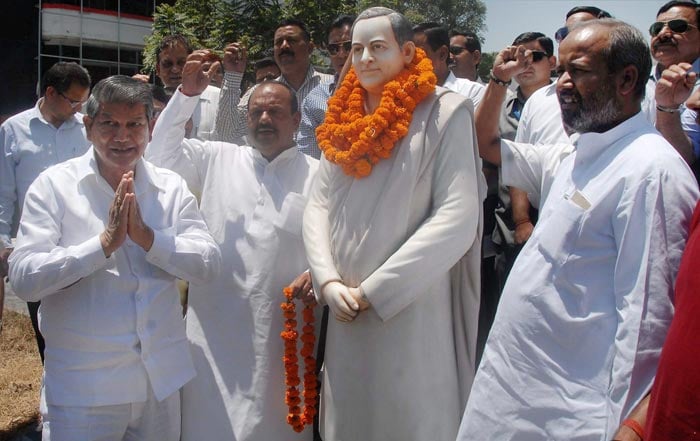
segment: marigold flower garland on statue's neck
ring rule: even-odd
[[[301,339],[303,343],[301,354],[304,359],[305,368],[303,385],[304,409],[300,407],[301,401],[299,387],[300,383],[296,341],[298,334],[296,330],[297,325],[293,291],[292,287],[286,287],[283,291],[287,301],[281,304],[285,321],[285,330],[280,334],[284,342],[284,354],[283,358],[285,370],[285,381],[287,388],[285,401],[289,408],[289,412],[287,416],[287,423],[297,432],[301,432],[305,425],[311,425],[317,410],[318,398],[316,368],[316,360],[313,354],[315,341],[313,309],[316,303],[307,304],[303,310],[303,320],[305,324],[302,329]]]
[[[353,67],[347,73],[338,89],[328,102],[328,109],[323,123],[317,128],[316,133],[319,146],[328,160],[339,165],[347,175],[357,178],[367,177],[371,172],[372,167],[382,159],[389,158],[394,147],[408,132],[415,107],[426,97],[434,91],[437,81],[432,64],[422,49],[416,48],[414,59],[394,80],[388,82],[384,87],[379,105],[372,114],[365,114],[365,91],[361,86]]]

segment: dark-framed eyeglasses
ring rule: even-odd
[[[650,26],[649,30],[651,37],[656,37],[663,29],[666,25],[674,33],[679,34],[687,32],[690,27],[698,29],[698,27],[689,23],[685,20],[681,19],[674,19],[669,21],[661,22],[655,22]]]
[[[331,43],[327,44],[327,48],[329,52],[331,55],[335,55],[339,52],[341,48],[347,53],[349,53],[351,49],[352,45],[352,41],[343,41],[341,42],[335,43]]]
[[[548,56],[546,52],[542,51],[533,51],[531,52],[532,56],[532,61],[536,63],[544,59],[548,58]]]
[[[555,40],[559,43],[568,35],[569,31],[569,29],[565,26],[560,28],[555,32]]]
[[[449,46],[449,52],[453,55],[459,55],[463,52],[469,50],[465,47],[461,46]]]
[[[85,104],[85,101],[76,101],[71,99],[66,96],[61,92],[58,92],[59,95],[69,102],[69,106],[70,105],[72,109],[78,109]]]

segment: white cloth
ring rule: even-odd
[[[239,441],[250,440],[312,440],[310,427],[298,435],[286,423],[287,407],[284,402],[283,342],[280,336],[284,323],[280,305],[284,300],[282,289],[308,268],[301,236],[302,213],[318,162],[292,146],[269,163],[255,148],[224,143],[183,140],[185,123],[196,100],[176,92],[159,119],[146,155],[153,161],[180,173],[194,190],[200,192],[202,214],[222,251],[223,269],[220,275],[203,283],[190,284],[187,320],[187,332],[198,376],[183,389],[183,440],[223,439]]]
[[[81,441],[104,440],[137,441],[180,441],[180,394],[178,390],[160,401],[155,399],[150,383],[147,388],[147,399],[143,402],[101,406],[70,406],[46,405],[43,387],[41,392],[40,409],[42,416],[42,441]]]
[[[176,282],[176,277],[193,281],[209,280],[219,270],[220,253],[197,209],[196,201],[178,175],[166,170],[160,170],[142,160],[136,164],[134,184],[142,218],[154,231],[154,242],[148,253],[129,239],[107,259],[98,238],[107,225],[109,209],[115,192],[99,174],[93,148],[82,156],[52,167],[38,177],[28,190],[15,249],[10,258],[10,280],[17,295],[27,301],[42,301],[39,313],[39,325],[46,342],[45,359],[46,403],[69,406],[96,406],[146,401],[148,380],[152,385],[156,398],[160,400],[176,391],[195,375],[187,344]]]
[[[34,107],[11,117],[0,126],[0,242],[0,246],[10,244],[10,238],[15,232],[26,192],[30,185],[41,172],[50,166],[84,154],[89,146],[86,136],[81,114],[76,113],[57,128],[47,121],[42,115],[39,109],[41,98]]]
[[[556,91],[556,81],[551,84],[541,88],[534,92],[526,102],[522,112],[515,139],[516,142],[538,145],[544,144],[548,145],[571,142],[564,129],[561,117],[561,112]]]
[[[540,210],[547,197],[557,170],[564,158],[574,151],[574,146],[570,143],[555,144],[550,146],[536,146],[531,144],[519,143],[506,140],[501,140],[501,175],[502,185],[516,187],[527,192],[531,204]],[[515,175],[518,179],[514,180]]]
[[[209,85],[202,93],[199,97],[198,103],[192,114],[193,126],[191,136],[201,140],[214,140],[216,136],[214,132],[217,112],[219,103],[220,88]]]
[[[470,99],[475,109],[478,107],[485,93],[485,86],[476,82],[461,78],[457,78],[451,70],[443,86],[443,87],[458,93]]]
[[[486,189],[476,148],[471,102],[459,95],[438,87],[441,98],[431,94],[416,107],[408,133],[393,150],[391,157],[376,164],[368,177],[355,179],[344,174],[340,167],[323,159],[304,217],[304,241],[316,287],[335,279],[351,287],[361,286],[372,306],[349,324],[329,319],[322,390],[321,431],[324,439],[338,441],[371,440],[415,440],[454,441],[473,377],[480,285],[481,209]]]
[[[459,432],[458,440],[610,440],[622,420],[650,389],[665,336],[673,313],[673,284],[686,238],[688,225],[700,192],[686,163],[639,113],[605,133],[582,133],[574,152],[563,160],[553,180],[537,225],[515,263],[506,284]],[[511,176],[509,182],[527,186],[530,176]],[[515,161],[530,160],[513,150]],[[514,167],[507,170],[518,172],[526,167]]]

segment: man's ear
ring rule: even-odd
[[[91,138],[90,133],[91,135],[91,130],[94,120],[91,118],[86,114],[84,115],[83,116],[83,122],[85,126],[86,130],[86,136],[87,140],[92,141]]]
[[[549,64],[550,70],[555,70],[556,68],[556,56],[553,55],[547,59]]]
[[[639,77],[639,73],[637,69],[634,65],[628,65],[621,70],[617,75],[616,81],[617,89],[618,93],[622,96],[634,95],[637,81]]]
[[[439,58],[440,61],[443,62],[447,63],[447,61],[449,58],[449,51],[448,47],[443,45],[438,49],[437,54]]]
[[[475,66],[479,65],[481,61],[481,52],[477,49],[472,52],[472,58]]]
[[[407,67],[411,63],[415,55],[416,49],[414,42],[410,41],[406,41],[403,45],[401,49],[402,56],[404,60],[404,63]]]

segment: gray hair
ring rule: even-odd
[[[149,122],[153,115],[153,98],[151,90],[148,84],[123,75],[114,75],[99,81],[95,86],[86,104],[86,115],[92,118],[96,117],[102,104],[109,103],[116,103],[125,104],[130,106],[139,104],[143,104],[145,109],[146,116]]]
[[[601,55],[606,61],[609,74],[614,74],[631,65],[636,68],[638,75],[634,90],[636,98],[641,101],[644,97],[647,83],[651,70],[652,63],[649,48],[642,33],[637,28],[622,21],[610,18],[580,22],[571,30],[577,30],[583,28],[597,26],[605,27],[609,36],[609,45],[601,51]]]
[[[353,24],[352,30],[354,31],[354,27],[360,20],[386,16],[389,20],[392,30],[397,41],[400,46],[409,41],[413,41],[414,35],[411,23],[401,14],[391,9],[384,7],[378,6],[366,9],[359,14]]]

